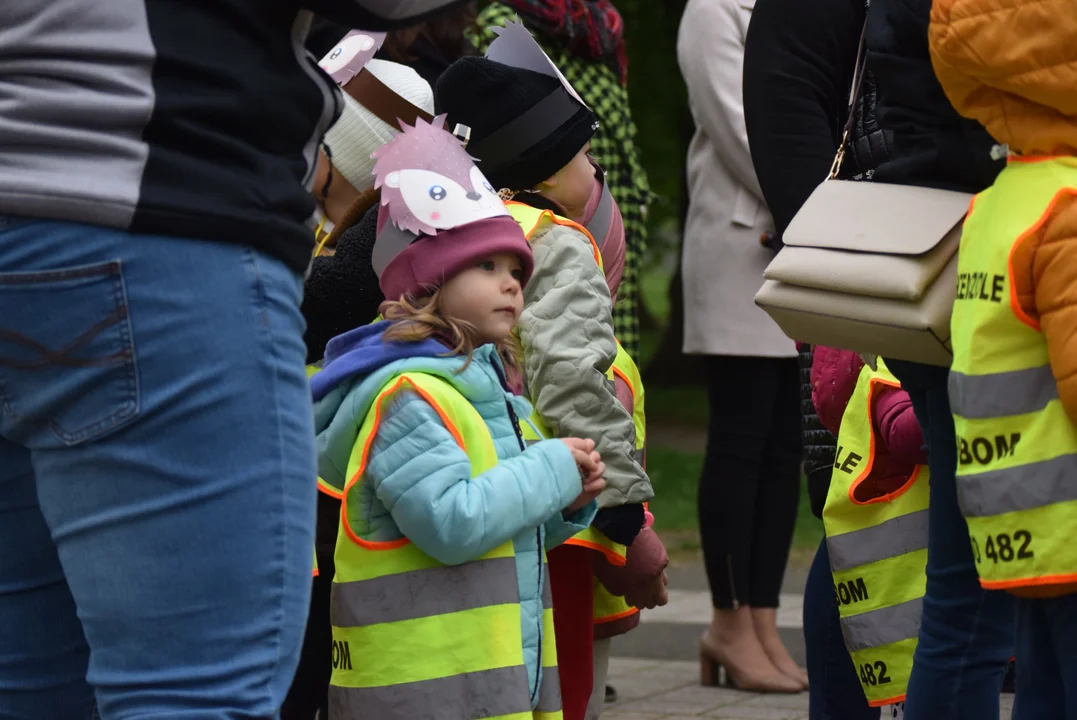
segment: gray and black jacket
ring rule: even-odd
[[[339,91],[302,46],[314,11],[350,26],[374,30],[405,25],[458,0],[1,0],[0,13],[0,214],[89,223],[145,234],[160,234],[248,245],[283,261],[299,272],[310,263],[313,237],[308,225],[315,206],[308,192],[317,145],[340,109]]]

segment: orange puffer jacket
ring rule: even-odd
[[[1073,0],[934,0],[929,36],[933,65],[944,90],[957,111],[982,123],[996,140],[1009,146],[1009,151],[1032,159],[1036,156],[1077,156],[1077,2]],[[1054,205],[1037,233],[1021,245],[1014,255],[1014,282],[1019,302],[1028,314],[1039,321],[1047,342],[1051,365],[1063,405],[1071,419],[1077,424],[1077,187],[1060,189]],[[1029,594],[1054,595],[1077,591],[1077,584]]]

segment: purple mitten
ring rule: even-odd
[[[615,567],[606,560],[604,555],[596,553],[593,559],[594,574],[610,593],[617,596],[623,596],[654,582],[663,572],[669,562],[666,550],[661,540],[651,527],[645,526],[639,533],[628,550],[626,564],[622,567]]]

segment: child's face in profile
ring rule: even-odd
[[[440,294],[440,309],[446,316],[469,323],[477,329],[480,344],[495,343],[508,339],[523,309],[522,285],[523,266],[519,257],[510,253],[500,253],[486,258],[472,267],[457,274],[443,285]]]
[[[560,205],[570,219],[579,220],[582,216],[589,200],[595,183],[595,169],[589,158],[590,142],[575,155],[571,161],[540,186],[540,194]]]

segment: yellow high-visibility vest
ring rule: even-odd
[[[958,261],[958,285],[951,327],[954,354],[949,389],[958,445],[957,489],[960,506],[967,521],[974,557],[982,585],[990,590],[1077,583],[1077,546],[1072,541],[1071,526],[1077,515],[1077,430],[1063,408],[1049,361],[1047,343],[1037,320],[1027,315],[1018,301],[1014,280],[1014,256],[1020,244],[1040,230],[1060,196],[1077,194],[1077,158],[1012,159],[992,187],[975,197],[964,226]]]
[[[335,554],[336,571],[332,593],[333,669],[329,694],[332,716],[354,720],[411,720],[432,716],[473,720],[561,720],[562,714],[549,578],[543,555],[543,601],[540,687],[529,687],[522,642],[521,614],[514,547],[511,540],[469,563],[447,567],[424,553],[406,538],[384,542],[365,541],[353,531],[349,517],[362,512],[355,486],[361,479],[386,400],[404,385],[420,394],[434,408],[469,459],[474,477],[497,464],[496,448],[484,420],[448,380],[422,373],[403,373],[387,383],[377,395],[361,426],[347,471],[348,482],[342,494],[344,506]]]
[[[842,419],[838,439],[838,451],[823,515],[828,550],[843,634],[869,704],[874,707],[904,701],[918,638],[923,595],[925,591],[928,530],[929,479],[927,467],[919,465],[901,487],[889,495],[864,501],[854,495],[857,486],[871,477],[875,456],[876,441],[871,409],[877,393],[883,389],[900,386],[880,358],[876,371],[865,364]]]

